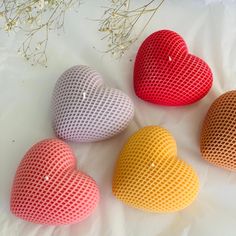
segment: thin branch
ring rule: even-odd
[[[102,19],[99,20],[100,24],[99,31],[103,33],[104,35],[101,40],[106,40],[108,43],[108,48],[105,52],[110,53],[116,57],[121,57],[129,48],[140,36],[144,31],[165,0],[152,0],[142,6],[130,10],[131,0],[119,0],[115,1],[113,0],[110,7],[106,7],[103,15]],[[134,31],[136,27],[135,27],[139,22],[144,15],[150,15],[147,21],[141,30],[136,34]]]
[[[63,29],[66,12],[71,8],[76,6],[80,4],[80,0],[13,0],[2,0],[2,3],[0,5],[0,17],[2,16],[0,24],[0,28],[8,32],[12,32],[23,31],[25,34],[25,38],[22,43],[18,51],[25,59],[31,62],[31,64],[40,64],[46,67],[47,63],[47,57],[46,52],[49,39],[49,31],[54,30],[58,30]]]

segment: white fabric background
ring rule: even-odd
[[[236,5],[233,1],[173,0],[167,0],[140,39],[121,60],[114,60],[99,52],[105,44],[99,40],[103,36],[97,32],[97,23],[86,18],[99,18],[103,10],[99,7],[104,5],[105,1],[98,1],[86,0],[77,13],[71,12],[67,17],[65,35],[58,36],[52,35],[49,45],[49,68],[32,67],[15,54],[17,37],[13,36],[8,37],[4,33],[0,32],[0,235],[46,236],[50,235],[71,236],[77,235],[128,236],[151,235],[170,236],[209,236],[236,235],[236,174],[210,165],[201,159],[199,151],[199,132],[202,121],[211,103],[221,94],[236,87]],[[51,94],[56,80],[65,69],[76,64],[85,64],[93,67],[103,74],[106,82],[110,85],[126,92],[133,99],[135,106],[135,117],[126,131],[111,139],[103,142],[82,144],[71,144],[77,157],[79,167],[94,178],[98,182],[101,192],[101,201],[95,213],[85,221],[75,225],[58,227],[35,225],[16,218],[9,212],[9,202],[11,186],[16,169],[25,152],[36,142],[42,139],[54,136],[51,124],[49,111]],[[201,186],[197,200],[188,208],[177,213],[165,214],[155,214],[147,213],[128,207],[114,198],[111,192],[111,184],[113,168],[119,152],[122,146],[130,135],[140,128],[147,125],[159,125],[168,129],[177,140],[179,156],[193,166],[199,175]],[[190,51],[208,62],[214,72],[214,84],[209,94],[201,101],[193,105],[180,108],[171,108],[158,106],[142,101],[135,96],[132,86],[133,59],[141,42],[150,33],[163,28],[175,30],[183,36],[188,43]]]

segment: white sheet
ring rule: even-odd
[[[221,94],[236,87],[236,3],[232,1],[224,1],[182,0],[170,0],[165,3],[140,39],[121,60],[114,60],[100,53],[105,43],[99,40],[101,36],[97,31],[97,23],[86,18],[99,18],[102,13],[100,6],[106,2],[87,0],[80,8],[78,13],[71,12],[66,21],[66,34],[59,37],[53,34],[49,46],[49,68],[31,67],[15,54],[16,42],[17,37],[13,36],[8,37],[1,31],[0,50],[0,212],[0,235],[46,236],[53,235],[97,235],[108,236],[137,235],[185,236],[236,235],[236,174],[210,165],[201,159],[199,151],[199,135],[200,125],[211,103]],[[44,138],[53,137],[49,112],[51,93],[56,80],[65,69],[76,64],[86,64],[92,66],[102,73],[108,84],[124,91],[133,99],[135,106],[135,117],[126,131],[116,137],[103,142],[82,144],[71,144],[76,154],[80,168],[97,180],[101,191],[101,201],[95,213],[85,221],[75,225],[58,227],[35,225],[16,218],[9,212],[9,202],[11,186],[16,169],[22,157],[32,144]],[[165,214],[155,214],[147,213],[128,207],[114,198],[111,192],[111,184],[113,168],[119,152],[128,137],[141,127],[155,124],[169,129],[177,140],[179,156],[195,168],[200,178],[201,186],[197,200],[188,208],[177,213]],[[133,60],[141,41],[152,32],[165,28],[175,30],[183,36],[188,43],[190,51],[200,57],[204,58],[212,68],[214,75],[214,84],[209,94],[201,101],[193,105],[180,108],[171,108],[156,106],[138,99],[134,94],[132,86],[132,80]]]

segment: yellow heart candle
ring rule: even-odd
[[[123,148],[119,156],[114,172],[112,189],[115,196],[125,203],[133,207],[152,212],[171,212],[180,210],[191,204],[196,197],[199,189],[199,182],[196,172],[188,165],[177,157],[177,148],[175,140],[167,130],[157,126],[150,126],[141,129],[132,136],[130,138]]]

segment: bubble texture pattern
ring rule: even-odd
[[[208,92],[212,85],[213,77],[210,67],[201,59],[188,53],[187,45],[181,36],[174,32],[169,30],[161,30],[150,35],[142,44],[138,51],[136,58],[134,69],[134,88],[137,96],[144,100],[157,104],[171,106],[179,106],[193,103],[204,97]]]
[[[132,136],[130,138],[121,152],[115,168],[113,179],[113,194],[120,200],[133,207],[152,212],[172,212],[180,210],[186,207],[193,202],[197,195],[199,187],[199,180],[194,170],[183,161],[177,158],[177,149],[175,141],[169,132],[166,130],[157,126],[149,126],[141,129]]]
[[[48,139],[35,144],[26,154],[22,160],[17,170],[12,189],[10,206],[13,214],[22,219],[33,223],[51,225],[60,225],[76,223],[88,217],[93,212],[97,205],[99,200],[99,190],[94,180],[81,172],[76,170],[76,163],[74,155],[68,145],[57,139]]]
[[[134,114],[134,109],[133,104],[129,97],[122,92],[116,89],[106,87],[100,74],[87,66],[79,65],[68,69],[59,79],[56,84],[53,95],[53,103],[52,107],[53,113],[53,127],[58,137],[67,140],[78,142],[87,142],[103,140],[111,137],[119,133],[124,130],[132,119]]]
[[[214,101],[209,110],[204,120],[201,133],[200,144],[201,153],[203,158],[213,164],[220,167],[230,170],[236,171],[236,90],[225,93]]]

